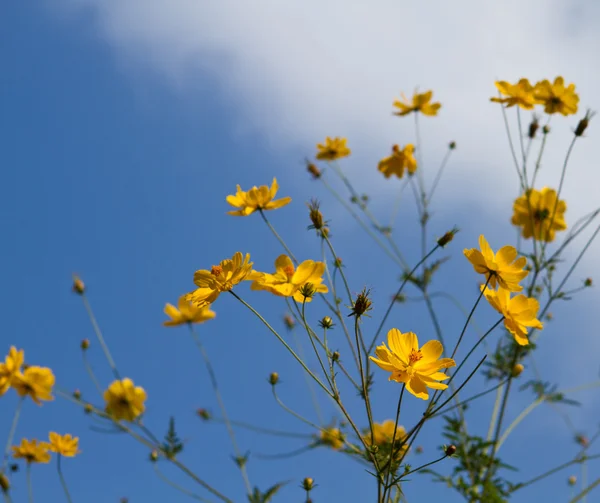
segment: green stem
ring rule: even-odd
[[[82,350],[82,356],[83,362],[87,372],[101,397],[103,396],[103,392],[98,380],[97,379],[89,362],[86,355],[87,354],[87,350]]]
[[[153,462],[153,467],[158,477],[164,482],[173,488],[182,493],[190,497],[199,501],[210,503],[208,500],[188,490],[177,484],[165,476],[160,470],[158,466],[157,462]]]
[[[275,399],[280,406],[287,412],[299,420],[303,422],[312,428],[318,431],[325,431],[323,427],[317,425],[294,411],[284,404],[279,398],[275,389],[277,385],[272,385],[272,393]]]
[[[13,441],[22,408],[24,397],[20,397],[17,404],[13,418],[6,445],[3,458],[2,468],[0,472],[4,472],[8,462],[10,451]]]
[[[117,369],[114,359],[113,359],[106,343],[100,329],[93,312],[90,304],[84,292],[81,296],[86,310],[92,324],[95,335],[98,340],[108,362],[116,379],[120,381],[121,377]]]
[[[199,349],[207,369],[213,390],[218,402],[235,454],[237,460],[241,460],[242,456],[236,440],[234,431],[230,422],[222,396],[219,389],[214,369],[206,351],[198,334],[194,328],[193,324],[189,323],[190,332],[194,341]],[[252,494],[252,487],[249,480],[245,463],[242,462],[237,464],[240,468],[240,469],[248,495]]]
[[[598,478],[591,484],[584,489],[581,493],[570,500],[569,503],[575,503],[583,499],[587,498],[587,494],[590,492],[599,485],[600,485],[600,478]]]
[[[264,221],[267,225],[273,234],[282,246],[292,260],[293,260],[296,265],[298,262],[291,251],[288,247],[284,241],[269,221],[265,215],[263,210],[259,208],[259,212]]]
[[[28,499],[29,503],[33,503],[34,499],[33,498],[33,488],[31,478],[31,462],[27,462],[26,473],[26,481],[28,488]]]
[[[382,499],[385,503],[387,493],[391,486],[392,485],[387,483],[391,474],[391,469],[394,459],[394,452],[397,429],[398,423],[400,416],[401,406],[404,393],[405,389],[405,384],[402,384],[402,386],[397,405],[394,428],[391,445],[390,458],[387,464],[387,473],[385,477],[384,490]]]
[[[62,472],[61,464],[61,460],[62,458],[61,454],[57,454],[57,469],[61,484],[63,489],[65,493],[66,499],[68,503],[72,503],[72,499],[70,495],[66,481]]]
[[[521,412],[517,418],[509,425],[498,441],[496,451],[497,452],[506,440],[510,434],[526,416],[545,401],[545,396],[542,396],[533,402]]]

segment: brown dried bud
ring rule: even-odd
[[[204,420],[209,420],[211,417],[211,415],[209,411],[203,408],[199,408],[196,412],[199,417]]]
[[[458,231],[459,230],[455,228],[447,232],[441,237],[437,240],[437,244],[442,247],[445,247],[448,243],[452,241],[455,235]]]
[[[534,114],[532,121],[529,126],[528,134],[528,138],[532,139],[535,138],[536,133],[539,128],[539,119],[540,118],[535,115]]]
[[[450,445],[445,447],[445,452],[446,456],[451,456],[455,454],[457,449],[455,445]]]
[[[575,439],[578,444],[585,448],[586,447],[589,445],[589,441],[587,437],[583,435],[579,434],[577,435],[576,435]]]
[[[277,384],[279,380],[279,376],[277,372],[272,372],[269,377],[269,383],[274,386],[275,385]]]
[[[355,300],[352,307],[352,312],[349,316],[355,316],[359,317],[363,315],[367,312],[372,308],[372,303],[368,296],[369,296],[370,291],[365,288],[358,295]]]
[[[575,136],[582,136],[589,124],[589,122],[596,113],[588,109],[583,119],[580,120],[574,132]]]
[[[288,314],[285,314],[283,320],[286,327],[289,330],[293,329],[296,323],[292,316]]]
[[[312,223],[312,225],[308,227],[318,230],[322,229],[325,225],[322,214],[319,209],[319,202],[313,199],[308,203],[309,213],[309,217]]]
[[[307,162],[306,164],[307,170],[315,180],[320,178],[322,174],[318,167],[313,163],[308,161]]]

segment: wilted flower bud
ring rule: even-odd
[[[310,282],[308,282],[303,285],[302,286],[299,291],[304,298],[311,298],[315,295],[316,291],[314,284]]]
[[[302,486],[304,490],[309,491],[313,489],[314,485],[314,481],[312,478],[308,477],[304,479],[302,483]]]
[[[306,165],[307,169],[307,170],[311,175],[313,179],[317,179],[321,177],[322,173],[319,169],[314,163],[307,161]]]
[[[574,132],[575,136],[582,136],[584,132],[587,128],[591,119],[596,113],[588,109],[583,119],[580,120]]]
[[[459,230],[455,228],[445,233],[443,236],[438,239],[437,244],[442,247],[444,247],[450,242],[453,240],[454,236],[458,231]]]
[[[573,475],[568,478],[568,482],[569,486],[573,486],[575,485],[577,481],[577,477],[574,475]]]
[[[323,328],[326,329],[330,329],[334,326],[332,318],[329,316],[325,316],[319,321],[319,325]]]
[[[518,363],[514,365],[511,373],[512,377],[517,377],[522,373],[524,369],[524,365],[519,363]]]
[[[591,276],[590,278],[586,278],[584,281],[584,286],[587,287],[591,287],[593,283]]]
[[[84,407],[84,412],[87,414],[91,414],[93,411],[93,406],[90,404],[86,404]]]
[[[211,415],[209,411],[203,408],[199,408],[196,412],[199,417],[204,420],[209,420],[211,417]]]
[[[449,149],[452,150],[456,149],[456,143],[455,141],[451,141],[449,144]]]
[[[532,121],[529,126],[528,135],[529,138],[531,139],[535,138],[536,133],[539,128],[539,117],[535,115],[534,114]]]
[[[352,313],[348,316],[355,316],[359,317],[363,315],[371,309],[372,303],[368,296],[371,290],[366,290],[366,287],[357,296],[352,307]]]
[[[151,462],[155,462],[157,461],[159,456],[157,450],[152,450],[149,457]]]
[[[10,484],[9,480],[4,473],[0,473],[0,487],[4,493],[8,493],[8,492],[10,488]]]
[[[81,398],[81,393],[79,389],[77,389],[73,392],[73,396],[76,400],[80,400]]]
[[[76,293],[80,295],[82,295],[85,291],[85,286],[83,282],[77,275],[73,275],[73,281],[72,290]]]
[[[279,376],[277,372],[272,372],[269,377],[269,383],[274,386],[275,385],[277,384],[279,380]]]
[[[455,454],[457,449],[455,445],[450,445],[445,447],[445,452],[446,456],[451,456]]]
[[[308,227],[318,230],[322,229],[325,226],[322,214],[319,209],[319,202],[313,199],[308,203],[309,213],[309,217],[312,223],[312,225]]]
[[[284,323],[287,329],[290,330],[295,327],[295,321],[291,315],[287,314],[285,315],[284,316]]]
[[[80,346],[83,351],[87,350],[90,346],[90,342],[89,339],[86,338],[81,341]]]
[[[337,351],[335,351],[332,355],[331,357],[334,362],[339,360],[340,356],[340,353]]]

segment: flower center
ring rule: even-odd
[[[333,157],[337,156],[338,152],[338,150],[334,148],[329,148],[327,151],[327,153],[328,155]]]
[[[287,277],[289,278],[294,275],[295,270],[293,265],[289,265],[285,267],[284,267],[283,271],[284,271]]]
[[[542,210],[536,210],[534,213],[534,219],[538,221],[542,221],[548,218],[550,213],[548,209],[544,209]]]
[[[125,408],[129,408],[130,406],[131,405],[129,400],[125,397],[121,397],[118,401],[119,406]]]
[[[422,352],[420,350],[416,350],[412,349],[410,354],[409,357],[409,365],[411,365],[415,363],[423,358]]]
[[[219,265],[215,266],[212,266],[211,271],[211,273],[212,275],[217,277],[221,275],[223,271],[222,267]]]

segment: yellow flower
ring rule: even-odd
[[[8,390],[15,375],[21,371],[24,359],[24,350],[17,350],[15,346],[11,346],[9,353],[5,358],[5,363],[0,362],[0,397]]]
[[[179,298],[178,304],[178,308],[169,303],[167,303],[164,309],[165,314],[171,318],[171,319],[163,323],[164,326],[175,326],[187,323],[202,323],[215,317],[216,313],[210,309],[210,304],[196,305],[190,300],[188,295],[184,295]]]
[[[407,144],[402,151],[397,144],[392,146],[392,155],[381,160],[378,165],[378,170],[384,174],[385,178],[390,178],[393,174],[400,178],[404,176],[405,169],[408,169],[409,174],[413,175],[417,168],[416,160],[413,154],[414,152],[414,146],[411,144]]]
[[[539,302],[534,298],[530,298],[521,294],[511,298],[509,291],[499,287],[496,291],[489,288],[485,288],[484,294],[491,306],[504,316],[504,324],[506,328],[514,337],[516,342],[520,345],[528,345],[527,327],[532,327],[538,329],[543,329],[543,324],[536,318],[539,308]],[[482,285],[482,291],[485,285]]]
[[[25,459],[27,463],[49,463],[51,456],[49,452],[49,445],[45,442],[40,442],[34,439],[30,441],[26,439],[22,439],[19,446],[12,446],[13,456],[16,459]]]
[[[344,444],[344,436],[341,431],[337,428],[325,428],[320,431],[319,439],[319,443],[330,447],[335,450],[338,450],[342,448]]]
[[[316,158],[320,160],[331,161],[351,155],[351,150],[346,145],[348,139],[336,137],[334,138],[326,137],[325,143],[321,144],[322,143],[317,144],[317,151]]]
[[[298,302],[310,302],[312,298],[303,296],[301,290],[305,285],[311,284],[315,293],[327,293],[328,289],[326,285],[322,284],[325,267],[325,263],[308,260],[303,262],[296,268],[289,257],[285,255],[280,255],[275,262],[276,272],[273,274],[261,273],[254,270],[250,278],[254,280],[251,286],[251,290],[265,290],[279,296],[292,297]]]
[[[66,457],[73,457],[81,452],[78,449],[79,438],[68,434],[62,436],[55,432],[49,432],[49,450]]]
[[[528,110],[533,109],[536,102],[534,94],[534,88],[527,79],[523,78],[513,85],[505,81],[498,81],[494,83],[499,92],[507,97],[503,98],[493,97],[489,101],[505,104],[507,108],[517,105],[521,108]]]
[[[517,259],[517,252],[515,248],[511,246],[505,246],[499,249],[495,254],[482,234],[479,239],[479,243],[481,251],[474,249],[465,249],[463,253],[471,263],[477,273],[484,274],[489,280],[489,286],[495,288],[497,284],[503,288],[513,292],[519,292],[524,288],[518,283],[528,275],[529,271],[523,270],[527,261],[525,257],[521,257]]]
[[[116,420],[120,420],[133,421],[145,411],[145,407],[144,403],[147,397],[145,390],[141,387],[136,387],[131,379],[126,378],[122,380],[116,380],[112,382],[108,389],[104,392],[103,397],[105,401],[105,411]]]
[[[370,356],[369,358],[382,369],[391,372],[389,379],[405,384],[408,391],[415,396],[426,400],[430,397],[426,387],[442,390],[447,388],[446,384],[438,382],[450,377],[438,370],[456,366],[454,359],[449,358],[440,358],[443,352],[442,344],[437,340],[428,341],[419,349],[418,337],[413,332],[401,333],[397,328],[392,328],[387,335],[389,349],[383,344],[376,348],[377,358]]]
[[[243,256],[241,252],[236,252],[232,258],[221,261],[219,265],[212,266],[211,270],[199,270],[194,273],[194,282],[199,288],[187,295],[188,299],[197,304],[213,303],[217,299],[221,292],[225,292],[230,290],[236,285],[242,281],[247,279],[252,270],[252,264],[249,253]]]
[[[41,405],[41,400],[48,401],[53,400],[52,391],[55,382],[55,378],[51,369],[37,366],[30,366],[25,369],[23,373],[18,373],[14,375],[11,385],[21,397],[30,396],[36,404]]]
[[[575,93],[575,84],[571,83],[568,87],[565,87],[563,77],[559,76],[555,80],[553,84],[546,80],[539,82],[535,85],[534,91],[536,102],[544,105],[545,112],[549,114],[559,113],[565,116],[575,114],[578,109],[579,96]]]
[[[436,116],[441,106],[440,102],[431,103],[432,95],[433,92],[431,90],[424,93],[419,93],[415,92],[412,98],[412,104],[403,93],[402,96],[402,100],[398,100],[394,101],[393,106],[400,109],[400,111],[394,113],[395,115],[404,116],[412,112],[420,112],[425,115],[430,116]]]
[[[536,240],[550,242],[555,239],[555,231],[560,231],[568,229],[564,216],[566,209],[566,202],[562,200],[557,201],[557,192],[553,189],[545,187],[539,191],[535,189],[529,189],[527,193],[518,197],[515,201],[513,207],[514,212],[511,221],[512,224],[523,228],[522,235],[525,239],[534,236]],[[555,217],[552,219],[553,212]]]
[[[279,187],[276,178],[274,178],[271,187],[266,186],[254,187],[246,192],[241,190],[240,185],[237,185],[237,191],[235,195],[228,195],[226,200],[230,205],[240,209],[228,212],[228,214],[236,216],[247,216],[258,210],[273,210],[285,206],[291,202],[291,197],[285,197],[277,200],[273,200],[277,193]]]
[[[387,420],[382,423],[373,423],[373,445],[377,445],[381,449],[387,449],[389,451],[391,448],[392,441],[395,437],[394,444],[395,458],[399,458],[408,448],[408,444],[402,444],[406,437],[406,431],[404,427],[399,424],[396,428],[396,433],[394,438],[394,428],[395,424],[393,420]],[[371,430],[367,428],[364,432],[363,438],[368,446],[371,442]]]

